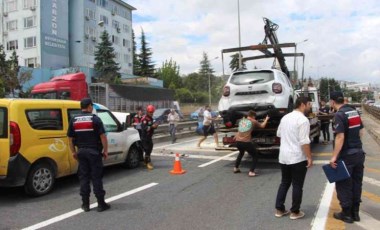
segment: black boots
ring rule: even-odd
[[[97,197],[98,206],[97,209],[98,212],[102,212],[106,210],[110,209],[111,206],[107,203],[105,202],[104,197]]]
[[[357,222],[361,221],[360,220],[359,211],[359,205],[354,205],[352,209],[352,219]]]
[[[335,219],[341,220],[347,223],[353,223],[354,221],[352,217],[351,216],[351,208],[343,208],[341,212],[337,213],[336,211],[333,215]]]
[[[89,197],[82,197],[82,205],[81,207],[84,212],[86,212],[90,211]]]

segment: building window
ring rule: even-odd
[[[105,25],[108,25],[108,17],[104,16],[105,15],[100,15],[100,21],[103,21]]]
[[[6,0],[6,10],[7,12],[16,11],[17,9],[17,0]]]
[[[17,20],[14,20],[7,22],[7,30],[10,31],[17,30]]]
[[[29,48],[36,47],[36,38],[35,36],[33,37],[24,38],[24,48]]]
[[[118,21],[114,20],[112,20],[112,27],[116,29],[120,28],[120,23]]]
[[[111,14],[114,15],[118,15],[118,7],[115,5],[114,4],[111,8]]]
[[[93,27],[86,26],[85,29],[85,34],[91,36],[95,36],[96,35],[96,31],[95,30]]]
[[[128,54],[124,54],[124,61],[125,63],[129,63],[130,61],[130,55]]]
[[[112,35],[112,42],[117,45],[119,45],[119,39],[120,41],[119,37],[118,37],[114,35]]]
[[[7,49],[8,51],[18,49],[18,40],[14,40],[7,42]]]
[[[88,8],[86,8],[85,14],[86,18],[93,20],[95,20],[95,11],[92,10]]]
[[[96,4],[103,7],[107,7],[108,3],[107,0],[96,0]]]
[[[88,0],[91,2],[95,3],[95,0]]]
[[[24,28],[30,28],[36,26],[36,16],[32,16],[30,17],[24,18]]]
[[[117,60],[120,60],[120,56],[121,56],[119,52],[115,52],[115,56]]]
[[[129,33],[129,26],[124,24],[123,26],[123,30],[125,33]]]
[[[123,47],[127,47],[130,48],[130,41],[126,39],[123,39]]]
[[[24,0],[24,5],[23,3],[24,9],[25,9],[33,7],[36,7],[36,0]]]
[[[25,60],[25,65],[26,67],[35,68],[37,65],[37,58],[28,58],[26,59]]]

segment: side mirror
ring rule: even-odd
[[[123,125],[122,123],[124,130],[125,130],[130,127],[131,127],[132,123],[131,115],[127,115],[126,118],[125,122],[123,122]]]

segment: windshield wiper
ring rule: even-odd
[[[249,82],[249,84],[253,84],[259,82],[259,81],[263,81],[265,79],[255,79],[257,80],[253,80]]]

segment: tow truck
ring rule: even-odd
[[[303,61],[302,68],[302,82],[303,84],[304,67],[305,55],[302,53],[285,53],[281,50],[284,48],[295,48],[296,44],[294,43],[279,43],[275,31],[280,27],[267,18],[263,18],[265,26],[264,25],[265,37],[261,44],[242,47],[237,47],[225,49],[222,50],[222,60],[224,59],[223,54],[232,52],[251,51],[259,51],[263,54],[249,57],[244,57],[241,61],[255,60],[269,58],[274,58],[273,68],[277,63],[283,73],[287,76],[294,87],[298,77],[291,78],[288,68],[285,61],[285,57],[302,57]],[[270,119],[265,129],[254,129],[251,140],[257,144],[257,149],[260,154],[271,154],[279,152],[280,140],[276,134],[280,119]],[[312,99],[313,111],[307,115],[310,125],[310,139],[317,143],[319,142],[320,132],[320,122],[317,113],[319,109],[319,96],[318,91],[315,87],[313,89],[301,86],[301,89],[295,91],[294,100],[301,95],[305,95]],[[217,147],[216,150],[236,150],[236,143],[234,139],[234,136],[237,131],[237,126],[229,127],[229,124],[225,124],[225,126],[220,128],[219,131],[225,133],[222,147]],[[253,98],[256,95],[252,95]]]

